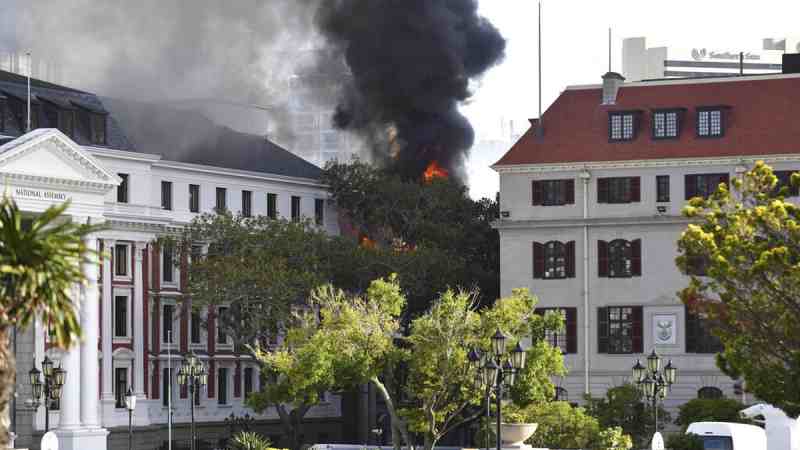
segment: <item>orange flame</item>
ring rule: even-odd
[[[359,239],[359,245],[364,248],[367,248],[372,249],[376,248],[377,243],[366,235],[362,235]]]
[[[436,160],[432,160],[429,164],[423,174],[423,180],[428,183],[437,178],[448,178],[449,172],[445,169],[440,166]]]

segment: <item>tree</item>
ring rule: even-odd
[[[604,398],[587,398],[587,411],[599,421],[601,427],[606,428],[620,427],[624,433],[630,436],[633,440],[635,448],[642,448],[646,446],[653,433],[654,423],[654,414],[651,406],[646,404],[642,400],[642,394],[636,386],[628,384],[608,389]],[[670,414],[659,405],[658,410],[660,429],[670,420]]]
[[[395,276],[372,283],[364,296],[349,295],[330,286],[314,290],[307,310],[298,314],[293,326],[288,329],[286,340],[277,352],[257,352],[257,358],[279,376],[274,393],[283,395],[281,402],[302,400],[322,390],[345,389],[370,382],[383,398],[389,411],[396,446],[400,445],[399,436],[407,445],[412,446],[410,431],[423,433],[426,448],[430,450],[443,435],[460,425],[481,417],[484,396],[472,386],[476,375],[467,371],[467,352],[474,347],[489,348],[490,337],[498,327],[519,337],[529,335],[542,328],[555,329],[561,324],[559,315],[538,316],[532,313],[536,300],[524,290],[516,290],[510,298],[498,300],[492,308],[478,310],[471,293],[447,291],[434,301],[430,310],[413,321],[408,337],[402,337],[400,319],[406,301]],[[541,341],[529,350],[529,363],[520,375],[520,386],[529,386],[529,392],[511,392],[521,399],[551,397],[553,389],[549,376],[564,371],[560,351]],[[399,410],[394,392],[402,389],[413,406]],[[402,363],[409,374],[406,380],[397,380],[393,376]]]
[[[693,198],[684,209],[683,214],[693,221],[682,234],[678,242],[680,254],[676,261],[680,268],[691,275],[690,285],[681,292],[682,301],[690,308],[708,319],[725,348],[718,358],[719,367],[734,378],[742,376],[749,390],[761,399],[783,409],[790,414],[800,413],[800,330],[800,264],[800,208],[785,199],[796,192],[800,183],[800,174],[793,174],[780,183],[770,167],[758,161],[751,170],[731,181],[732,189],[723,184],[709,199]],[[703,266],[705,276],[697,275],[697,268]]]
[[[751,423],[748,419],[743,418],[739,413],[746,406],[737,400],[725,398],[713,399],[703,399],[697,398],[689,401],[680,406],[678,416],[675,421],[675,424],[680,426],[684,432],[692,422],[710,421],[740,423]]]
[[[410,253],[412,261],[447,260],[447,265],[431,264],[426,267],[428,276],[420,277],[421,272],[414,271],[415,265],[396,264],[398,258],[375,258],[369,261],[376,269],[385,271],[377,275],[384,276],[396,272],[408,292],[408,319],[423,313],[430,305],[430,292],[440,293],[455,286],[478,289],[480,305],[488,305],[499,297],[499,235],[490,224],[500,216],[497,203],[488,199],[474,201],[468,197],[466,187],[453,179],[438,178],[428,182],[408,181],[389,171],[376,168],[359,160],[350,164],[330,163],[324,170],[322,180],[330,189],[332,198],[347,226],[344,231],[356,234],[359,239],[366,239],[378,248],[404,250],[396,253]],[[417,289],[413,289],[415,280],[420,280],[425,284]],[[392,266],[388,273],[386,266]]]
[[[16,366],[13,353],[9,351],[9,340],[12,329],[24,330],[37,317],[49,327],[51,344],[66,349],[78,342],[81,334],[80,328],[71,294],[75,285],[84,282],[83,264],[97,264],[95,251],[86,246],[83,240],[88,234],[100,229],[96,226],[78,224],[65,219],[62,215],[70,203],[48,207],[46,211],[27,222],[14,200],[5,195],[0,202],[0,273],[3,279],[0,290],[0,448],[6,448],[9,442],[8,425],[8,406],[15,382]]]

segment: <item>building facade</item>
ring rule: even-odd
[[[717,369],[714,355],[721,347],[701,318],[691,314],[676,295],[689,282],[676,266],[677,239],[688,223],[680,211],[690,197],[709,195],[718,185],[740,175],[759,159],[768,162],[786,179],[791,171],[800,170],[800,130],[796,125],[800,102],[800,74],[788,74],[625,83],[619,74],[607,73],[601,85],[568,87],[494,167],[500,176],[501,292],[505,296],[514,288],[527,287],[539,298],[541,308],[558,308],[566,318],[566,330],[547,338],[562,348],[570,374],[558,382],[571,401],[579,401],[584,393],[602,397],[607,389],[630,381],[631,367],[654,349],[679,368],[678,381],[665,403],[671,409],[697,396],[739,395],[736,383]]]
[[[782,73],[782,54],[800,52],[800,36],[776,39],[772,38],[763,39],[761,45],[743,49],[719,49],[703,47],[679,48],[664,46],[648,47],[645,37],[624,38],[622,44],[622,75],[629,81],[678,77],[696,77],[730,75],[746,75]]]
[[[50,427],[59,435],[60,449],[93,450],[127,446],[128,413],[124,404],[124,394],[130,387],[139,399],[134,416],[136,448],[157,449],[166,438],[166,426],[171,401],[176,439],[188,439],[189,401],[187,390],[177,385],[175,377],[187,352],[195,352],[208,369],[208,385],[195,400],[195,417],[201,426],[201,439],[208,430],[220,429],[226,417],[248,414],[265,423],[279,418],[273,408],[259,415],[243,405],[246,395],[259,389],[259,367],[249,355],[235,352],[230,339],[214,325],[214,310],[203,327],[200,317],[194,316],[184,298],[186,258],[156,244],[159,236],[175,232],[200,214],[222,209],[245,215],[263,215],[291,219],[312,218],[317,226],[332,234],[338,233],[337,219],[316,167],[275,146],[249,148],[269,164],[253,164],[250,169],[194,161],[192,155],[172,155],[168,149],[134,147],[125,135],[125,123],[118,123],[95,95],[35,80],[32,84],[32,131],[26,132],[27,118],[24,78],[0,71],[0,171],[6,190],[27,214],[35,215],[55,203],[71,200],[67,215],[74,221],[106,224],[105,229],[88,238],[87,245],[103,253],[101,266],[86,265],[87,285],[75,287],[74,296],[85,338],[82,343],[66,352],[50,346],[42,323],[19,333],[16,342],[18,366],[14,423],[18,447],[37,448],[45,426],[44,408],[30,405],[31,389],[27,374],[35,360],[38,368],[45,355],[68,372],[60,401],[51,402]],[[306,416],[334,440],[341,411],[341,397],[330,394]],[[219,153],[234,152],[222,144]]]

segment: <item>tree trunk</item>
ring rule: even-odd
[[[275,404],[285,435],[289,438],[291,450],[300,450],[302,446],[302,442],[299,442],[299,438],[302,427],[302,420],[312,405],[302,403],[290,412],[287,412],[285,406],[281,404]],[[278,443],[273,443],[271,444],[275,445]]]
[[[381,381],[376,377],[371,377],[370,381],[378,390],[384,400],[391,419],[392,427],[400,432],[409,449],[410,450],[414,450],[414,446],[405,423],[397,414],[393,401],[388,391]]]
[[[10,327],[3,325],[0,329],[0,449],[8,448],[10,441],[9,430],[10,422],[9,407],[15,383],[16,370],[14,356],[9,347],[9,335]]]

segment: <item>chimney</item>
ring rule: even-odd
[[[608,72],[602,76],[603,81],[602,86],[602,105],[612,105],[616,103],[617,94],[620,87],[623,85],[625,78],[617,72]]]
[[[787,74],[796,74],[800,73],[800,53],[786,53],[782,55],[782,73]]]

